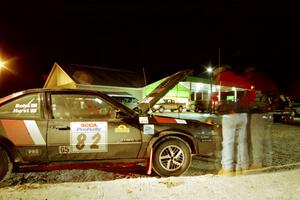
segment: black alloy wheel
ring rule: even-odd
[[[161,176],[178,176],[182,174],[187,171],[191,163],[192,158],[191,155],[191,150],[188,144],[184,141],[179,138],[178,139],[172,138],[173,139],[168,139],[159,144],[154,150],[153,159],[153,168],[156,173]]]

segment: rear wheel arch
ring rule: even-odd
[[[174,134],[170,134],[163,136],[162,136],[158,139],[153,142],[151,146],[150,144],[150,148],[154,148],[153,149],[158,146],[158,145],[166,140],[171,139],[178,139],[182,140],[188,144],[191,150],[191,152],[193,155],[196,151],[196,147],[192,139],[188,136],[186,134],[177,132],[177,135],[174,130]]]
[[[11,141],[6,138],[0,136],[0,147],[2,147],[8,154],[8,155],[12,161],[13,161],[16,155],[16,150],[14,145]]]
[[[13,163],[13,164],[17,163],[21,162],[20,163],[24,162],[23,158],[19,152],[18,152],[16,147],[11,141],[6,138],[2,136],[0,136],[0,147],[2,147],[7,153]]]
[[[6,149],[1,145],[0,146],[0,182],[1,182],[9,177],[13,169],[13,162],[11,157]]]

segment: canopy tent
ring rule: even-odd
[[[279,91],[275,83],[271,80],[267,78],[262,74],[258,72],[251,71],[247,71],[245,74],[245,77],[254,85],[256,90],[265,93],[270,93],[279,94]]]
[[[219,73],[216,78],[214,84],[216,85],[232,87],[247,89],[251,89],[251,85],[249,81],[245,78],[241,76],[237,75],[230,71],[224,71],[220,73]]]

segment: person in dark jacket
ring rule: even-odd
[[[272,151],[271,132],[272,118],[270,114],[268,114],[270,105],[269,106],[268,100],[266,95],[257,92],[256,102],[252,104],[249,115],[249,128],[251,143],[250,150],[251,160],[251,164],[250,168],[255,169],[260,168],[264,166],[268,166],[272,165]]]
[[[250,169],[255,169],[263,167],[272,165],[272,143],[271,138],[272,114],[269,112],[272,110],[272,100],[271,102],[269,94],[278,94],[279,92],[277,87],[271,80],[267,78],[262,74],[256,71],[255,67],[250,67],[244,70],[244,75],[251,84],[253,88],[254,86],[256,91],[255,97],[255,101],[251,104],[250,108],[249,117],[249,143],[251,143],[250,148]],[[278,109],[276,104],[273,109]],[[287,100],[281,97],[283,101]],[[283,106],[282,111],[285,106]],[[279,100],[280,98],[276,99]]]

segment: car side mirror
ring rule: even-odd
[[[116,119],[120,119],[126,117],[127,116],[126,113],[123,112],[119,110],[117,110],[116,113]]]
[[[139,116],[142,112],[142,111],[139,107],[135,107],[134,109],[133,107],[133,112],[134,110],[136,114],[137,113]]]

